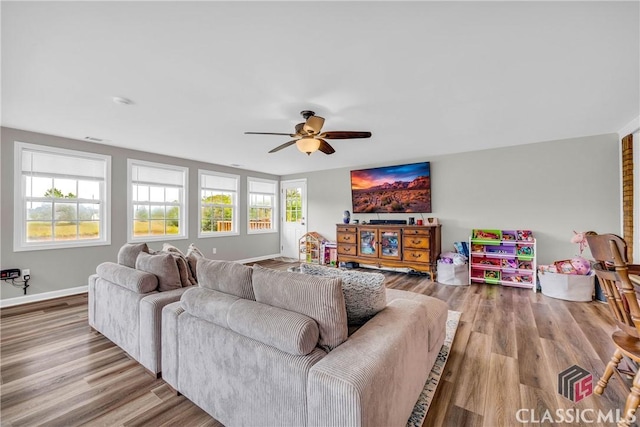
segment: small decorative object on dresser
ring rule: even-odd
[[[343,220],[344,224],[349,224],[350,222],[350,212],[347,210],[346,209],[343,213]]]

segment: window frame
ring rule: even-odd
[[[240,179],[240,175],[226,173],[202,169],[198,169],[198,238],[223,237],[232,236],[236,236],[240,234],[239,229],[239,217],[240,211],[239,207]],[[230,178],[235,179],[235,192],[232,205],[230,206],[233,210],[232,225],[232,231],[219,231],[204,232],[202,229],[202,212],[203,208],[202,195],[203,190],[223,190],[210,188],[203,188],[203,175]]]
[[[111,244],[111,156],[107,155],[52,146],[14,141],[14,219],[13,248],[14,252],[76,248],[81,247],[104,246]],[[94,179],[99,182],[100,195],[99,199],[99,237],[95,239],[53,240],[49,241],[27,242],[27,232],[26,228],[27,218],[26,204],[29,199],[43,199],[40,197],[26,196],[26,176],[23,172],[22,167],[23,154],[27,150],[74,158],[78,160],[85,159],[95,160],[103,162],[103,179]],[[91,180],[80,175],[48,173],[41,173],[45,177],[80,180]],[[77,197],[73,199],[64,199],[67,204],[71,201],[77,205],[84,203],[96,204],[96,199],[81,199]],[[55,223],[55,214],[50,221]],[[57,198],[52,198],[52,200],[64,200]],[[77,215],[75,221],[79,221]]]
[[[278,229],[279,189],[279,181],[270,179],[250,177],[247,177],[247,219],[246,223],[247,229],[247,234],[261,234],[278,233]],[[251,201],[251,194],[269,194],[273,196],[271,223],[271,228],[267,229],[261,229],[251,230],[251,217],[250,213],[252,208]],[[274,185],[274,193],[267,193],[251,192],[251,182],[260,182]]]
[[[137,159],[127,158],[127,243],[133,243],[174,240],[183,240],[188,239],[188,192],[189,168],[181,166],[167,164]],[[132,171],[133,167],[138,165],[150,168],[163,169],[182,173],[183,179],[182,185],[181,200],[179,204],[181,214],[179,220],[179,234],[170,234],[135,236],[133,235],[133,221],[134,220],[133,209],[134,204],[133,197],[133,188]],[[166,184],[156,183],[160,186],[168,187]],[[167,206],[166,201],[163,206]]]

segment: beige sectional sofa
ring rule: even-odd
[[[447,306],[444,302],[424,295],[391,289],[384,291],[386,303],[361,324],[349,325],[340,275],[302,274],[207,260],[198,262],[197,273],[199,286],[186,290],[179,301],[166,305],[162,312],[162,354],[163,380],[225,425],[332,426],[405,426],[444,341],[446,329]]]
[[[191,254],[183,255],[171,245],[165,245],[162,251],[156,252],[149,249],[146,244],[126,244],[119,250],[117,262],[105,262],[96,267],[96,273],[88,278],[88,319],[89,325],[120,347],[154,376],[159,376],[161,371],[160,347],[161,343],[161,311],[165,305],[179,300],[183,293],[196,282],[190,270],[188,259],[195,268],[195,258],[199,258],[201,254]]]

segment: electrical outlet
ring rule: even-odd
[[[213,254],[217,254],[217,248],[213,248],[213,250],[212,248]]]
[[[30,276],[30,269],[23,269],[22,272],[22,276]]]

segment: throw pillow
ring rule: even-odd
[[[180,274],[181,282],[183,287],[197,285],[197,280],[189,265],[189,263],[185,255],[176,247],[171,244],[167,243],[163,243],[162,252],[171,254],[174,258],[177,264]]]
[[[197,263],[197,276],[199,286],[233,295],[246,299],[256,300],[252,284],[252,268],[236,262],[226,261],[212,260],[204,258],[200,258]]]
[[[136,261],[137,257],[140,252],[144,252],[149,253],[149,249],[146,243],[132,244],[127,243],[122,246],[119,250],[117,257],[117,263],[131,268],[135,268]]]
[[[152,255],[144,252],[139,252],[134,268],[151,273],[158,277],[158,291],[162,292],[181,288],[180,274],[176,262],[171,254],[160,254]]]
[[[341,279],[337,277],[322,277],[310,276],[264,268],[258,265],[253,266],[253,287],[256,297],[256,301],[302,314],[314,319],[318,323],[319,331],[319,345],[328,350],[335,348],[346,340],[348,331],[345,303],[341,287]]]
[[[349,326],[356,325],[361,325],[365,323],[379,312],[386,307],[386,287],[384,283],[385,275],[378,273],[372,273],[350,270],[342,270],[337,268],[301,263],[300,268],[300,272],[304,274],[324,276],[340,277],[342,280],[342,290],[344,295],[346,306],[348,322]]]
[[[186,256],[189,266],[194,277],[197,282],[197,264],[198,260],[205,257],[203,253],[192,243],[191,243],[188,248]]]
[[[182,251],[173,245],[168,243],[163,243],[162,250],[162,252],[165,252],[174,253],[184,257],[185,256]]]

